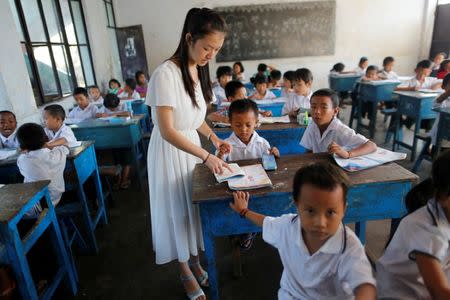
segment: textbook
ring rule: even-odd
[[[429,94],[439,94],[444,92],[444,90],[442,89],[438,89],[434,90],[430,89],[419,89],[418,92]]]
[[[288,115],[284,115],[286,116],[276,117],[263,117],[258,121],[262,124],[266,124],[281,123],[290,123],[290,119]]]
[[[220,183],[233,179],[235,179],[239,177],[244,177],[245,175],[245,173],[238,164],[234,163],[232,163],[228,165],[232,170],[232,172],[231,173],[228,169],[224,169],[224,170],[223,174],[219,175],[220,174],[214,174],[216,178],[216,180]]]
[[[266,187],[271,187],[272,183],[266,172],[261,164],[254,164],[256,165],[245,166],[241,167],[245,175],[245,176],[229,180],[228,181],[228,185],[230,189],[235,190],[245,190],[261,188]]]
[[[349,159],[345,159],[341,158],[336,155],[333,156],[337,164],[342,168],[347,171],[351,172],[358,171],[370,168],[384,164],[392,161],[401,160],[405,159],[407,155],[404,153],[393,152],[382,148],[376,148],[378,149],[374,152],[366,155],[355,157]]]

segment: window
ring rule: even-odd
[[[121,65],[117,41],[116,32],[117,25],[116,24],[113,4],[113,0],[103,0],[105,5],[105,9],[107,21],[107,25],[110,44],[110,48],[112,52],[113,66],[113,77],[120,81],[122,77],[121,72]]]
[[[12,10],[15,23],[21,39],[22,50],[33,89],[37,104],[41,105],[61,98],[71,94],[75,86],[85,86],[95,84],[96,80],[92,65],[92,59],[81,2],[80,0],[9,0]]]
[[[105,7],[107,16],[107,27],[110,28],[115,29],[116,27],[115,17],[113,5],[112,0],[104,0]]]

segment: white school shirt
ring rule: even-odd
[[[366,69],[362,69],[362,68],[358,66],[354,71],[356,73],[361,75],[365,75],[366,71]]]
[[[50,142],[60,138],[64,138],[66,139],[68,144],[67,145],[68,147],[72,147],[76,145],[77,144],[77,140],[71,128],[65,124],[63,124],[57,132],[52,132],[54,131],[47,129],[49,128],[44,128],[45,132],[48,137]]]
[[[118,95],[119,100],[120,99],[127,100],[140,100],[141,98],[140,94],[134,90],[130,99],[128,96],[128,93],[125,91],[124,91]]]
[[[233,148],[231,153],[224,156],[224,161],[231,161],[247,159],[256,159],[262,157],[263,153],[267,153],[270,149],[270,145],[268,141],[262,137],[255,131],[252,136],[248,144],[246,145],[236,136],[234,132],[225,140],[231,144]]]
[[[19,146],[20,146],[16,136],[17,130],[16,130],[8,137],[6,137],[1,134],[0,135],[0,149],[5,148],[19,148]]]
[[[415,76],[409,80],[406,81],[399,86],[402,87],[415,87],[420,86],[420,88],[425,89],[431,89],[431,87],[437,83],[442,82],[442,80],[434,77],[425,77],[425,79],[423,83],[421,85],[420,83]]]
[[[105,113],[109,115],[112,115],[114,113],[122,112],[126,111],[124,103],[120,103],[116,110],[111,110],[104,106],[100,108],[99,107],[98,113]]]
[[[429,133],[431,140],[432,145],[436,145],[437,139],[437,133],[440,116],[438,113],[434,123],[433,122],[433,126]],[[434,101],[433,108],[443,107],[441,108],[446,108],[450,107],[450,97],[449,97],[439,104],[435,102]]]
[[[55,207],[59,203],[62,194],[65,190],[64,175],[64,171],[66,163],[66,158],[69,153],[69,149],[65,146],[57,146],[52,149],[44,148],[37,150],[26,152],[19,155],[17,162],[20,172],[24,178],[24,183],[45,180],[50,180],[50,183],[48,187],[52,203]],[[30,215],[32,215],[41,210],[40,205],[36,205]]]
[[[219,105],[222,101],[226,101],[227,99],[224,88],[223,88],[219,85],[218,85],[213,88],[213,92],[215,96],[216,100],[215,100]]]
[[[380,73],[382,78],[384,78],[388,80],[398,80],[398,76],[394,71],[390,71],[388,72],[384,70],[382,70],[378,73]]]
[[[362,135],[357,133],[346,125],[342,123],[339,119],[335,117],[321,136],[319,128],[314,121],[310,122],[309,123],[301,140],[300,145],[313,152],[313,153],[328,152],[328,147],[333,141],[343,148],[351,150],[365,143],[369,140]]]
[[[89,105],[84,109],[83,109],[79,106],[75,107],[70,111],[68,115],[68,119],[73,119],[78,121],[79,122],[88,119],[93,119],[95,118],[97,113],[98,113],[98,107],[93,103],[89,103]]]
[[[277,248],[283,265],[283,271],[277,298],[281,300],[308,299],[325,299],[329,300],[340,299],[354,299],[353,292],[360,285],[369,283],[375,286],[375,281],[373,277],[371,267],[361,243],[355,234],[347,227],[341,224],[336,233],[327,240],[318,251],[311,255],[304,242],[301,231],[301,219],[293,214],[286,214],[279,217],[265,217],[263,222],[262,233],[264,241]]]
[[[310,109],[310,100],[312,95],[312,91],[310,91],[307,96],[299,95],[294,92],[287,95],[287,99],[282,109],[282,115],[285,115],[290,113],[290,112],[299,110],[301,108],[306,109]]]
[[[92,98],[89,99],[91,103],[92,103],[96,105],[103,105],[104,99],[104,98],[100,95],[98,99],[96,100]]]
[[[450,281],[450,250],[449,246],[450,236],[450,225],[447,220],[442,208],[437,201],[431,198],[426,205],[404,218],[401,222],[384,254],[377,262],[377,267],[378,295],[379,299],[432,299],[425,285],[415,260],[415,253],[422,253],[435,258],[439,261],[446,276],[448,281]],[[433,221],[437,220],[437,226]]]

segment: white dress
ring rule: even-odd
[[[174,127],[183,135],[193,143],[200,146],[200,139],[196,130],[201,126],[205,118],[206,110],[206,104],[199,83],[194,90],[199,108],[194,107],[189,96],[184,88],[180,69],[172,61],[166,61],[155,70],[151,77],[145,102],[152,107],[152,118],[154,125],[148,149],[148,172],[151,218],[153,248],[156,254],[156,264],[164,264],[176,259],[180,262],[188,262],[190,255],[198,255],[198,249],[204,249],[199,210],[197,206],[192,204],[191,194],[192,190],[192,178],[195,165],[201,162],[200,159],[177,148],[162,138],[158,125],[158,121],[155,110],[156,106],[168,106],[173,107],[173,113]]]

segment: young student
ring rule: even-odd
[[[433,72],[439,70],[440,66],[442,62],[446,57],[446,54],[443,52],[439,52],[441,53],[438,53],[434,56],[431,68]]]
[[[99,87],[96,85],[92,85],[88,87],[89,99],[90,102],[94,104],[98,107],[101,107],[103,104],[103,100],[104,100],[101,94]]]
[[[122,93],[118,94],[119,99],[124,100],[140,100],[141,98],[140,94],[135,90],[136,88],[136,82],[133,78],[129,78],[125,80],[125,85],[124,89]]]
[[[13,149],[19,147],[19,143],[16,136],[17,122],[16,117],[14,113],[10,111],[5,110],[0,112],[0,149],[5,148],[9,148]]]
[[[108,93],[112,93],[118,95],[122,93],[123,91],[123,90],[119,81],[113,78],[109,82],[109,88]]]
[[[243,82],[245,81],[244,68],[242,62],[238,61],[233,64],[233,80],[237,80]]]
[[[387,80],[398,80],[398,76],[393,70],[394,65],[395,61],[393,57],[392,56],[388,56],[383,59],[383,70],[382,70],[378,72],[378,76],[380,79]]]
[[[260,63],[257,68],[257,72],[254,76],[254,77],[259,76],[263,76],[268,77],[270,74],[268,70],[268,66],[266,64],[262,63]]]
[[[24,183],[42,180],[51,180],[48,187],[51,200],[54,206],[58,204],[65,189],[64,176],[64,171],[66,163],[66,158],[69,153],[69,148],[63,145],[55,147],[49,150],[46,146],[46,142],[47,138],[44,130],[40,125],[32,123],[26,123],[19,127],[17,131],[17,137],[22,152],[17,159],[17,165],[21,174],[24,178]],[[27,214],[35,215],[43,209],[38,204]]]
[[[305,148],[314,153],[327,152],[331,154],[335,154],[343,158],[349,158],[364,155],[376,151],[377,145],[360,134],[356,134],[354,130],[342,123],[337,117],[339,110],[339,98],[336,92],[330,89],[320,89],[313,93],[311,100],[311,115],[314,121],[309,123],[300,143]]]
[[[425,206],[406,216],[400,223],[384,254],[377,262],[377,275],[379,295],[379,299],[450,299],[450,272],[449,268],[450,254],[449,242],[450,238],[450,177],[448,173],[450,166],[450,151],[445,151],[433,162],[431,175],[434,195]]]
[[[213,88],[213,92],[216,98],[217,103],[219,104],[223,101],[228,99],[225,93],[225,88],[226,84],[232,80],[232,76],[233,72],[230,66],[221,66],[217,68],[216,75],[218,84]]]
[[[442,62],[438,71],[437,72],[437,76],[435,76],[439,79],[443,79],[449,72],[450,74],[450,59],[449,59],[442,61]]]
[[[44,115],[45,129],[44,129],[49,141],[46,143],[46,147],[51,149],[57,146],[66,145],[64,146],[72,147],[76,145],[77,143],[76,137],[70,127],[64,124],[65,117],[65,113],[64,108],[60,105],[55,104],[44,107]]]
[[[269,77],[270,79],[268,84],[268,88],[277,88],[281,87],[280,82],[282,75],[280,71],[278,70],[272,70]]]
[[[74,123],[80,122],[87,119],[91,119],[95,118],[98,112],[98,108],[96,104],[89,102],[88,94],[85,88],[78,87],[74,89],[73,95],[78,105],[71,110],[68,115],[67,119]],[[103,104],[103,97],[102,102]]]
[[[353,71],[344,71],[345,67],[345,65],[343,63],[339,62],[334,65],[330,71],[330,75],[347,74],[356,73]]]
[[[294,71],[288,70],[290,71],[286,71],[283,75],[283,80],[282,97],[287,97],[287,95],[293,92],[293,88],[295,77],[295,71]]]
[[[431,70],[431,61],[427,60],[423,60],[418,62],[414,71],[416,75],[411,79],[397,87],[396,90],[399,91],[413,91],[421,89],[434,89],[432,90],[438,89],[441,85],[441,81],[433,77],[429,77]]]
[[[363,246],[356,235],[348,227],[343,224],[343,220],[347,204],[346,197],[350,181],[342,170],[328,162],[321,162],[312,164],[298,170],[294,177],[292,197],[297,208],[297,214],[286,214],[279,217],[272,217],[263,215],[248,209],[249,193],[239,191],[233,193],[234,202],[229,206],[242,217],[261,227],[263,240],[277,249],[283,265],[283,271],[278,292],[278,299],[359,299],[372,300],[376,298],[376,289],[371,267]]]
[[[378,69],[376,66],[372,65],[368,66],[365,73],[365,76],[361,78],[361,81],[376,81],[381,79],[378,76]]]
[[[310,109],[310,100],[312,93],[311,87],[313,82],[313,76],[311,70],[304,68],[295,70],[294,77],[293,88],[294,92],[287,95],[287,99],[282,109],[282,115],[288,115],[293,117],[297,116],[300,109]]]
[[[444,89],[444,92],[435,99],[434,107],[439,107],[446,108],[450,107],[450,73],[444,77],[442,84],[442,89]],[[431,142],[432,145],[435,146],[437,141],[437,132],[439,123],[440,115],[439,113],[436,118],[432,128],[430,132]]]
[[[125,106],[125,105],[120,103],[120,100],[116,94],[110,93],[105,96],[104,102],[104,106],[98,110],[98,112],[96,115],[97,118],[104,117],[114,116],[119,117],[130,117],[130,112],[126,111]]]
[[[274,99],[277,97],[271,91],[267,89],[267,77],[258,75],[253,78],[253,82],[252,82],[255,86],[256,90],[254,94],[253,94],[248,98],[255,100],[269,100]]]
[[[146,97],[147,89],[147,80],[145,76],[145,73],[141,71],[137,71],[135,74],[136,86],[135,91],[140,94],[140,98],[144,98]]]
[[[367,57],[361,57],[359,61],[358,67],[356,68],[354,72],[358,74],[363,75],[366,73],[366,69],[368,66],[369,62]]]

